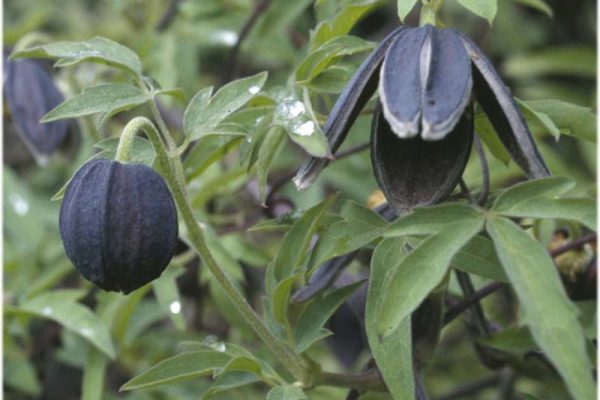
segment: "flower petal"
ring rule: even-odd
[[[471,66],[470,60],[460,37],[455,34],[451,29],[432,29],[425,46],[431,46],[431,56],[427,58],[430,63],[427,67],[428,74],[422,89],[422,128],[421,137],[426,140],[439,140],[443,138],[453,129],[460,119],[470,100],[472,87]],[[425,66],[421,65],[422,71]]]
[[[403,26],[392,31],[369,56],[365,59],[335,103],[323,128],[323,132],[327,136],[332,154],[336,151],[342,143],[351,127],[362,109],[372,96],[376,89],[379,76],[379,71],[388,47],[398,35],[406,30]],[[294,179],[294,183],[299,190],[307,189],[314,181],[320,172],[330,160],[323,158],[311,158],[300,167]]]
[[[431,54],[426,51],[428,48],[426,44],[432,27],[422,28],[407,28],[404,33],[396,38],[387,51],[381,70],[379,85],[379,92],[383,109],[383,113],[390,125],[393,132],[400,138],[406,138],[413,137],[420,132],[422,80],[422,74],[427,72],[420,69],[421,64],[428,65]]]
[[[474,133],[472,113],[472,107],[468,108],[455,128],[443,140],[433,141],[426,141],[419,137],[408,139],[401,139],[396,136],[381,111],[381,105],[377,106],[373,118],[371,145],[371,157],[376,178],[390,205],[400,214],[404,213],[416,206],[430,205],[438,202],[450,194],[460,179],[469,157]]]
[[[529,178],[539,178],[549,176],[550,172],[540,154],[522,115],[509,90],[505,85],[487,57],[481,51],[470,38],[459,32],[454,31],[461,37],[473,64],[473,78],[476,98],[497,132],[500,139],[517,164]]]

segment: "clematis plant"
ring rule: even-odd
[[[468,160],[474,131],[473,118],[473,102],[477,101],[491,122],[501,141],[517,164],[529,178],[541,178],[549,175],[549,171],[538,151],[522,115],[513,98],[489,60],[473,41],[455,29],[439,29],[431,25],[420,27],[400,27],[389,34],[361,65],[335,104],[324,127],[324,131],[334,152],[340,147],[358,114],[377,90],[380,97],[373,116],[371,139],[371,152],[375,175],[389,202],[400,213],[415,206],[433,204],[446,198],[458,183]],[[330,160],[313,157],[300,168],[295,178],[298,189],[308,188]]]

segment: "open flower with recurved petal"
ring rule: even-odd
[[[488,59],[468,37],[454,29],[440,29],[427,25],[419,28],[400,27],[389,34],[361,65],[336,102],[324,127],[333,152],[339,148],[361,110],[378,89],[379,99],[373,118],[371,142],[371,156],[376,177],[390,204],[400,213],[415,206],[433,204],[448,196],[460,180],[469,156],[473,137],[473,98],[477,101],[489,119],[503,144],[519,167],[532,179],[550,175],[515,101]],[[299,189],[307,188],[328,163],[327,159],[312,158],[301,167],[294,180]]]

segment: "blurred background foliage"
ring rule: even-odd
[[[220,347],[225,342],[241,343],[262,356],[264,352],[218,286],[182,242],[179,253],[159,280],[128,296],[99,292],[78,276],[65,255],[58,234],[58,202],[49,201],[80,164],[92,155],[94,138],[116,137],[132,113],[120,114],[96,132],[91,121],[81,121],[49,161],[40,166],[19,139],[5,107],[4,118],[4,394],[7,399],[63,399],[92,398],[163,399],[196,398],[210,385],[207,379],[118,394],[122,383],[179,350],[182,342],[202,342],[209,347]],[[17,0],[4,1],[4,49],[38,42],[86,39],[101,35],[128,46],[140,55],[145,71],[165,88],[180,87],[187,100],[202,88],[268,70],[270,98],[280,101],[285,97],[297,67],[306,56],[310,30],[353,1],[347,0],[272,0],[236,51],[239,34],[258,3],[251,0]],[[443,24],[467,32],[492,59],[516,96],[523,100],[556,99],[578,105],[579,116],[596,109],[596,3],[592,0],[547,0],[548,9],[533,1],[500,1],[494,25],[465,11],[454,1],[446,0],[440,14]],[[208,233],[213,253],[259,308],[263,268],[273,255],[281,233],[245,233],[246,228],[264,219],[312,206],[332,192],[339,191],[341,200],[351,199],[366,205],[377,189],[367,151],[333,163],[310,190],[297,192],[289,178],[307,154],[291,143],[281,150],[269,170],[268,184],[282,186],[269,215],[259,204],[256,180],[229,155],[189,179],[196,210],[215,228]],[[487,399],[516,379],[511,374],[490,372],[479,364],[469,342],[461,339],[468,335],[461,322],[454,322],[445,331],[426,378],[426,386],[435,399],[455,389],[457,383],[488,378],[489,385],[471,398]],[[574,178],[581,194],[596,193],[596,142],[575,139],[568,135],[554,136],[549,128],[531,116],[527,118],[552,172]],[[369,12],[354,27],[350,34],[376,43],[399,24],[395,1],[370,2]],[[363,59],[364,53],[335,60],[330,79],[312,83],[311,90],[324,94],[314,107],[321,124],[335,96]],[[51,70],[66,98],[95,82],[124,79],[109,68],[84,63],[74,70]],[[335,349],[322,342],[309,353],[329,370],[358,370],[368,357],[364,351],[342,364]],[[535,393],[545,399],[565,399],[564,388],[555,380],[535,380],[520,376],[516,384],[521,391]],[[493,188],[500,188],[523,178],[513,163],[506,165],[490,155]],[[483,302],[493,319],[509,320],[515,300],[505,291]],[[162,97],[164,115],[172,129],[180,132],[184,101]],[[368,141],[371,116],[367,112],[354,126],[342,150]],[[259,384],[213,396],[224,399],[262,399],[266,390]],[[214,148],[223,155],[240,147],[240,141],[205,143],[206,154],[197,154],[193,167],[199,168]],[[345,390],[320,387],[309,394],[310,399],[344,398]],[[464,175],[468,186],[478,187],[481,177],[478,161],[472,159]],[[556,229],[565,224],[545,222],[539,228],[547,245]],[[407,18],[406,24],[418,25],[418,6]],[[592,330],[595,307],[583,314]],[[566,121],[559,129],[564,130],[578,121]],[[264,100],[264,106],[274,108],[273,100]],[[117,354],[113,361],[99,354]],[[250,113],[236,118],[257,118]],[[459,294],[455,281],[451,286]]]

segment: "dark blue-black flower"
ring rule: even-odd
[[[473,138],[473,104],[476,100],[491,122],[500,139],[513,159],[529,178],[539,178],[550,174],[539,153],[521,113],[510,93],[488,59],[468,37],[454,29],[440,29],[428,25],[418,28],[401,27],[389,34],[361,65],[336,102],[324,127],[333,153],[338,149],[359,113],[375,92],[380,93],[373,119],[371,141],[372,161],[376,177],[390,204],[400,213],[415,206],[433,204],[448,196],[460,180],[468,159]],[[308,187],[327,164],[327,159],[312,158],[301,167],[296,176],[295,183],[301,189]]]

